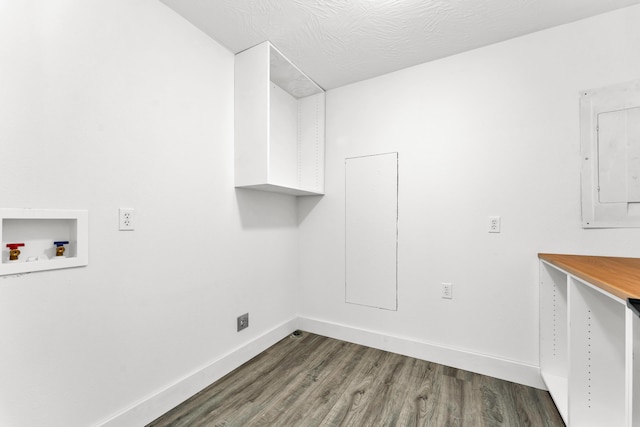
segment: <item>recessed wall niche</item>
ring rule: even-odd
[[[0,209],[0,239],[2,246],[0,269],[0,275],[8,275],[84,266],[88,264],[88,212],[84,210],[21,209]]]

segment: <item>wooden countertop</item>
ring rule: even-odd
[[[551,254],[539,253],[538,258],[559,268],[624,300],[628,298],[640,298],[640,258],[607,257]]]

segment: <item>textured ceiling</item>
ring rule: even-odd
[[[330,89],[436,59],[627,6],[640,3],[640,0],[160,0],[232,52],[237,53],[266,40],[271,41],[279,50],[323,88]]]

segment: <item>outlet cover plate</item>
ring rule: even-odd
[[[500,233],[501,231],[501,220],[500,216],[489,216],[488,219],[488,232],[491,233]]]
[[[237,317],[237,330],[238,332],[242,330],[247,328],[249,325],[249,315],[250,314],[246,313],[242,315]]]
[[[135,210],[132,208],[119,208],[119,231],[133,231],[135,226]]]

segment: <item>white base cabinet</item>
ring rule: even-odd
[[[640,348],[640,319],[627,306],[627,298],[640,295],[640,259],[572,256],[562,255],[540,254],[540,366],[542,376],[567,426],[640,426],[639,400],[640,396],[640,366],[634,357]]]

